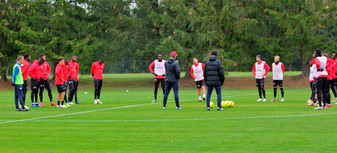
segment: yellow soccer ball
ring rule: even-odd
[[[213,108],[214,106],[214,104],[211,100],[210,102],[210,108]]]
[[[223,108],[227,107],[226,104],[226,102],[224,101],[221,102],[221,107]]]
[[[234,103],[235,102],[231,101],[228,103],[230,104],[229,107],[230,108],[234,107]]]

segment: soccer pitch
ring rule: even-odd
[[[325,110],[315,110],[311,107],[307,106],[305,102],[309,95],[309,89],[286,89],[285,102],[256,102],[257,96],[257,90],[223,90],[222,94],[224,98],[235,102],[235,108],[228,108],[224,111],[218,111],[214,108],[210,111],[206,111],[205,102],[198,103],[195,89],[180,89],[180,97],[182,110],[176,110],[173,100],[173,94],[170,95],[167,110],[162,110],[162,95],[159,96],[159,102],[151,104],[153,92],[151,88],[139,89],[130,89],[127,93],[124,88],[110,88],[104,87],[101,98],[104,104],[100,105],[93,105],[93,90],[80,89],[79,94],[81,105],[76,105],[66,109],[49,106],[38,108],[33,108],[28,112],[18,112],[14,111],[13,91],[0,91],[0,136],[1,140],[0,147],[0,152],[322,152],[335,152],[336,132],[337,111],[334,106]],[[267,90],[267,99],[272,99],[272,90]],[[29,107],[30,100],[26,103]],[[43,98],[47,99],[46,93]],[[213,98],[217,97],[213,93]],[[56,90],[53,94],[56,96]]]

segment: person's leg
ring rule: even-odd
[[[216,91],[217,95],[217,104],[218,108],[221,108],[221,101],[222,97],[221,92],[221,86],[219,85],[220,86],[215,86]]]
[[[163,94],[164,96],[165,92],[165,79],[161,79],[161,83]]]
[[[261,89],[263,94],[264,100],[266,97],[266,95],[264,87],[264,79],[261,79],[261,84],[260,82],[261,85]]]
[[[40,90],[39,95],[40,101],[42,104],[43,100],[43,96],[44,86],[44,81],[41,77],[40,83],[39,81],[40,86]]]
[[[277,91],[277,86],[274,86],[274,99],[276,99]]]
[[[204,101],[206,97],[206,94],[205,85],[202,86],[203,96]]]
[[[77,104],[81,104],[79,103],[78,102],[77,96],[78,86],[78,81],[75,81],[75,90],[74,88],[75,101]]]
[[[62,92],[60,96],[61,103],[63,106],[65,101],[64,100],[65,92]]]
[[[179,92],[179,83],[174,83],[173,86],[174,95],[175,99],[176,107],[180,107],[179,102],[179,97],[178,92],[179,94],[178,90]]]
[[[67,82],[65,82],[64,85],[64,92],[65,90],[64,95],[64,101],[67,102],[68,101],[67,96]]]
[[[98,90],[98,83],[99,85],[98,80],[94,79],[94,87],[95,89],[94,94],[95,102],[97,100]],[[70,86],[69,87],[70,89]]]
[[[207,86],[207,93],[206,100],[206,104],[209,109],[210,106],[210,102],[212,91],[214,86]]]
[[[20,104],[22,109],[26,109],[24,104],[23,97],[23,85],[18,85],[18,99],[20,100]]]
[[[283,84],[283,80],[280,80],[279,82],[279,86],[281,91],[282,100],[284,97],[284,91]]]
[[[198,90],[198,96],[200,102],[201,100],[201,88],[196,89]]]
[[[330,87],[335,98],[336,98],[336,96],[335,83],[336,79],[332,79],[334,80],[331,80]]]
[[[168,96],[170,91],[172,87],[172,84],[169,82],[165,82],[165,92],[163,100],[163,107],[166,107],[167,101]]]
[[[57,105],[60,106],[61,93],[58,93],[57,101]]]
[[[26,95],[28,88],[27,80],[24,80],[23,89],[23,99],[25,105]]]
[[[325,86],[326,100],[326,104],[330,104],[331,98],[330,90],[331,80],[327,80]]]
[[[15,105],[16,109],[19,109],[18,101],[19,99],[18,94],[19,90],[19,86],[17,85],[15,85]]]
[[[316,79],[316,83],[317,87],[316,85],[317,89],[317,95],[319,106],[320,107],[322,107],[322,99],[323,101],[322,93],[323,89],[322,91],[323,85],[323,78],[318,78]]]
[[[326,84],[327,80],[327,78],[322,78],[323,81],[322,90],[323,106],[324,107],[326,107],[327,100],[328,96],[327,93],[328,91],[326,89],[327,82]]]
[[[68,84],[69,82],[69,89],[68,102],[72,102],[73,100],[74,93],[75,89],[75,84],[74,80],[69,80]]]
[[[101,90],[102,88],[103,80],[99,80],[98,93],[97,98],[98,96],[98,101],[100,98]]]
[[[260,79],[256,79],[256,85],[258,88],[258,93],[261,100],[262,98],[262,97],[261,93],[262,95],[261,90]]]
[[[49,81],[50,80],[46,80],[46,82],[45,86],[48,92],[48,94],[51,104],[53,101],[52,92],[51,87]]]
[[[157,98],[157,93],[159,85],[159,81],[161,80],[155,79],[154,84],[155,85],[154,92],[154,99],[156,102]]]

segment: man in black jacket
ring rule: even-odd
[[[223,67],[221,61],[217,59],[217,51],[212,51],[211,54],[210,59],[206,61],[204,69],[204,77],[206,82],[207,88],[207,97],[206,95],[207,103],[207,110],[210,110],[210,101],[213,88],[215,88],[217,95],[217,110],[221,111],[225,110],[221,108],[221,86],[223,85],[224,81],[225,80]]]
[[[181,109],[179,102],[178,92],[180,75],[180,70],[179,63],[176,61],[175,60],[178,55],[176,51],[171,52],[171,56],[165,63],[166,76],[165,81],[165,91],[163,103],[163,109],[166,109],[167,100],[169,93],[173,86],[174,95],[176,104],[176,109]]]

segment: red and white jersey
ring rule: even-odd
[[[262,79],[267,77],[263,75],[266,73],[265,66],[264,67],[265,63],[263,60],[261,64],[258,64],[258,62],[255,63],[255,78],[258,79]]]
[[[328,74],[326,69],[328,65],[327,66],[328,59],[326,57],[322,56],[318,57],[317,57],[314,59],[312,64],[315,65],[316,65],[317,69],[317,76],[318,78],[323,77],[328,77]]]
[[[310,68],[309,82],[310,81],[311,82],[315,81],[315,79],[317,76],[317,69],[316,65],[312,65]]]
[[[164,75],[166,71],[165,70],[165,62],[167,61],[163,60],[160,62],[157,60],[153,61],[155,62],[154,71],[155,74],[160,75]]]
[[[278,64],[273,63],[272,65],[273,75],[273,80],[283,80],[284,67],[283,63],[279,62]]]
[[[195,81],[199,81],[204,80],[204,72],[203,67],[204,67],[202,63],[198,63],[197,67],[194,63],[192,66],[193,73],[195,78]]]

